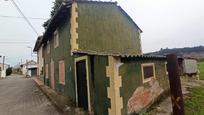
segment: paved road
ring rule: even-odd
[[[36,86],[32,78],[24,78],[21,76],[14,75],[16,76],[12,76],[5,78],[7,79],[0,79],[0,115],[60,115],[56,109],[54,108],[46,97]]]

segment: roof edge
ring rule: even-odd
[[[91,55],[106,56],[123,57],[121,58],[139,58],[154,59],[166,59],[166,56],[155,56],[147,55],[137,54],[125,53],[127,54],[123,53],[114,53],[100,52],[101,53],[90,51],[82,51],[76,50],[78,51],[72,51],[73,54],[80,54]]]
[[[140,30],[140,33],[143,33],[142,29],[138,26],[134,20],[128,15],[126,11],[125,12],[121,6],[118,6],[119,10],[126,16],[127,16],[128,19]]]

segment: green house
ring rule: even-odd
[[[77,107],[96,115],[123,115],[135,113],[140,113],[145,111],[147,107],[151,105],[157,97],[169,89],[166,69],[165,66],[166,57],[160,57],[146,56],[142,55],[141,39],[140,35],[142,31],[124,10],[114,2],[88,1],[78,1],[74,2],[64,2],[58,11],[53,17],[50,22],[47,29],[44,34],[42,42],[43,46],[44,70],[44,74],[45,84],[50,87],[58,93],[69,99]]]

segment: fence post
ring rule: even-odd
[[[173,115],[184,115],[184,111],[183,98],[181,84],[179,73],[179,68],[177,56],[174,54],[170,54],[168,55],[167,56],[167,68],[169,76],[170,90],[171,94],[171,98],[173,111]]]

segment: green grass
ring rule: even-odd
[[[184,100],[185,106],[184,105],[185,109],[185,114],[188,115],[204,115],[204,89],[203,85],[202,87],[200,86],[196,86],[198,87],[192,87],[194,88],[190,89],[191,93],[189,97],[191,98],[189,98]]]
[[[198,67],[200,74],[199,75],[201,80],[204,80],[204,61],[200,62],[198,62]]]

